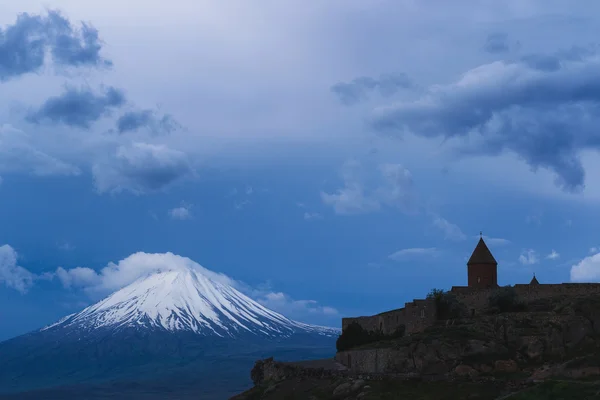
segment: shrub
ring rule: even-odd
[[[336,344],[337,351],[343,351],[364,345],[384,340],[399,338],[404,336],[405,328],[402,324],[391,334],[386,335],[379,331],[367,331],[360,326],[357,322],[353,322],[344,329],[342,333],[337,339]]]
[[[427,296],[428,299],[433,299],[435,302],[436,310],[438,319],[444,320],[445,319],[451,319],[464,317],[467,312],[466,307],[459,301],[455,295],[440,289],[432,289]]]
[[[516,312],[525,311],[526,307],[525,303],[520,300],[514,288],[509,286],[507,286],[499,289],[490,295],[489,300],[489,305],[490,311],[499,313],[510,312]]]

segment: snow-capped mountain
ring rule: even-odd
[[[143,393],[149,385],[160,384],[162,388],[185,388],[202,399],[224,399],[251,386],[249,372],[256,360],[272,356],[283,361],[301,360],[331,357],[335,354],[335,341],[340,333],[339,329],[314,326],[294,321],[263,306],[233,287],[194,268],[180,268],[148,275],[115,292],[103,300],[40,330],[0,343],[0,393],[20,393],[40,389],[32,398],[74,398],[72,390],[76,390],[77,398],[105,398],[90,396],[87,390],[111,390],[109,398],[119,398],[121,389],[114,392],[114,382],[125,385],[133,384]],[[120,398],[137,398],[137,393]]]
[[[293,321],[267,308],[230,286],[213,280],[196,270],[189,269],[154,273],[138,280],[114,293],[103,300],[77,313],[68,316],[41,330],[75,328],[81,332],[96,330],[101,328],[116,329],[141,328],[160,329],[171,331],[189,331],[202,335],[213,335],[233,338],[246,334],[287,337],[296,333],[313,333],[329,336],[339,336],[339,329],[314,326]]]

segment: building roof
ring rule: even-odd
[[[539,285],[539,282],[535,276],[535,273],[530,283],[530,285]]]
[[[467,265],[478,264],[490,264],[497,265],[497,263],[483,239],[481,237],[470,258],[467,263]]]

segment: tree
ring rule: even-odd
[[[447,319],[460,318],[466,316],[466,307],[458,299],[454,294],[440,289],[433,289],[427,294],[427,299],[431,299],[435,301],[437,317],[442,320]]]
[[[518,295],[516,291],[513,287],[509,286],[504,287],[500,288],[490,295],[489,300],[489,307],[492,312],[497,312],[501,313],[506,312],[514,312],[525,311],[526,307],[525,303],[519,299]]]
[[[400,325],[392,334],[386,335],[379,331],[368,331],[362,328],[362,326],[356,322],[352,322],[343,331],[336,341],[336,347],[337,351],[344,351],[367,344],[389,339],[404,337],[405,329],[404,325]]]

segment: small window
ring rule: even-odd
[[[421,311],[421,318],[425,318],[425,311],[423,308]]]

